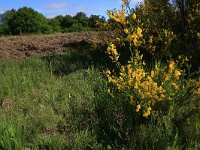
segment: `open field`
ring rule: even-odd
[[[78,47],[81,47],[80,42],[85,41],[83,40],[93,42],[95,43],[100,41],[99,37],[97,32],[80,32],[78,33],[57,34],[47,35],[38,35],[18,36],[6,36],[0,37],[0,58],[25,58],[31,56],[43,56],[52,54],[60,52],[64,52],[69,51],[74,49],[78,49]]]

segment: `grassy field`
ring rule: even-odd
[[[172,114],[168,114],[162,118],[160,123],[151,122],[151,120],[137,120],[136,116],[135,120],[141,123],[132,123],[126,122],[129,118],[121,123],[123,116],[120,116],[120,111],[124,112],[123,107],[126,106],[126,113],[122,113],[121,115],[132,113],[131,107],[113,100],[107,93],[107,84],[105,79],[100,70],[91,63],[90,57],[83,57],[81,53],[73,52],[61,55],[57,55],[40,58],[28,58],[24,60],[1,60],[0,63],[0,143],[0,149],[10,150],[35,149],[50,149],[54,150],[63,149],[88,150],[92,149],[96,150],[107,149],[194,149],[200,149],[200,144],[198,140],[200,136],[200,125],[199,116],[195,115],[180,123],[181,126],[180,131],[172,122]],[[123,125],[127,125],[125,129]]]

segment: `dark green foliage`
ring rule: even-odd
[[[73,17],[79,22],[77,23],[84,27],[88,27],[88,18],[84,12],[79,12]]]
[[[13,19],[11,23],[11,31],[13,34],[30,33],[46,33],[51,32],[50,30],[50,26],[49,26],[46,18],[41,14],[31,8],[23,7],[18,10],[13,17]]]
[[[73,24],[77,24],[78,22],[79,21],[75,19],[71,16],[69,15],[65,15],[67,16],[64,16],[61,22],[61,26],[64,30],[64,28],[68,28],[72,27]]]
[[[16,12],[17,11],[13,9],[8,11],[7,11],[4,13],[0,15],[0,35],[4,35],[13,33],[11,31],[11,24],[14,16]]]
[[[100,20],[100,16],[95,15],[91,15],[89,19],[89,26],[93,28],[97,27],[96,23],[98,23],[96,22]]]
[[[189,57],[192,57],[191,61],[192,63],[192,70],[198,70],[199,66],[200,67],[199,63],[200,51],[200,40],[198,36],[197,38],[197,33],[199,33],[200,31],[200,15],[195,14],[195,11],[198,11],[200,6],[196,6],[199,4],[199,0],[173,0],[174,7],[178,10],[175,17],[176,17],[176,24],[172,29],[177,35],[176,41],[175,41],[173,46],[174,50],[175,51],[179,54],[183,54]]]
[[[49,19],[48,23],[51,27],[53,32],[60,32],[61,30],[60,21],[56,18],[51,18],[53,19]]]
[[[63,16],[61,15],[54,17],[56,18],[48,19],[44,16],[31,8],[24,7],[17,10],[12,9],[12,10],[7,11],[2,14],[0,14],[0,35],[6,35],[11,34],[9,35],[30,34],[35,34],[42,33],[47,34],[45,33],[66,32],[72,32],[83,31],[94,30],[98,28],[95,24],[96,20],[98,20],[102,22],[106,22],[104,17],[99,18],[99,15],[96,19],[95,15],[89,19],[84,12],[78,12],[75,16],[67,15]]]

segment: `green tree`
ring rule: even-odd
[[[14,15],[16,12],[16,10],[12,9],[13,10],[9,10],[4,13],[0,15],[0,34],[3,35],[7,34],[11,34],[11,28],[10,26],[13,19]]]
[[[79,12],[73,17],[79,22],[77,23],[84,27],[88,27],[88,22],[89,20],[87,16],[84,12]]]
[[[67,16],[64,16],[62,21],[61,24],[62,28],[70,28],[72,25],[77,23],[77,20],[75,19],[70,15],[65,15]]]
[[[91,15],[89,18],[89,27],[94,28],[98,27],[97,26],[97,22],[100,21],[100,16],[98,15]]]
[[[51,27],[53,32],[60,32],[61,30],[61,24],[59,20],[60,19],[55,18],[51,18],[53,19],[49,19],[49,24]]]
[[[14,14],[13,19],[11,23],[11,30],[13,34],[30,33],[47,33],[51,32],[51,28],[48,24],[48,20],[41,14],[31,8],[24,7],[22,8],[21,8]]]

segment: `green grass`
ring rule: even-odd
[[[169,114],[160,119],[160,124],[147,120],[138,120],[139,118],[135,116],[134,109],[125,102],[122,95],[118,94],[120,97],[113,99],[105,92],[108,86],[101,72],[90,63],[91,58],[85,53],[72,52],[64,55],[58,55],[41,58],[29,58],[25,60],[0,60],[0,149],[10,150],[35,149],[50,149],[54,150],[65,149],[85,150],[118,149],[158,149],[159,145],[164,147],[161,149],[198,149],[200,145],[198,140],[200,136],[200,124],[199,115],[193,116],[187,119],[187,122],[180,122],[181,126],[180,130],[173,125]]]
[[[87,130],[88,124],[92,122],[94,111],[94,98],[93,83],[97,81],[98,72],[92,69],[83,69],[82,65],[78,65],[74,63],[75,68],[72,67],[60,76],[56,73],[58,68],[54,67],[59,67],[65,62],[54,63],[55,59],[50,63],[44,59],[36,58],[30,58],[23,61],[9,60],[0,61],[0,104],[0,149],[24,149],[28,148],[33,149],[63,149],[77,147],[77,141],[82,140],[77,138],[77,134],[81,134],[83,137],[91,134]],[[55,57],[57,61],[58,62],[58,57]],[[83,144],[90,144],[86,142]]]

